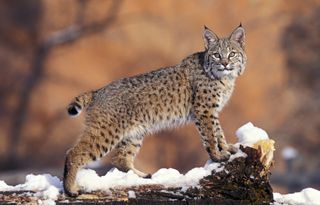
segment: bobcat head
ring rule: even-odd
[[[204,69],[208,76],[213,79],[219,79],[225,76],[236,77],[240,75],[244,72],[246,61],[246,55],[244,49],[245,31],[241,24],[231,33],[231,35],[227,38],[219,38],[215,33],[205,26],[203,35],[205,47],[204,64]]]

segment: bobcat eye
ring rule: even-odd
[[[235,52],[230,52],[228,57],[231,58],[229,57],[234,57],[235,56]]]
[[[219,53],[215,53],[212,55],[216,58],[220,58],[220,54]]]

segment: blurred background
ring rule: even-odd
[[[27,173],[50,173],[62,177],[65,152],[74,144],[81,130],[84,117],[72,118],[67,117],[65,108],[72,98],[85,91],[101,87],[111,81],[179,63],[186,56],[203,49],[202,33],[204,23],[221,36],[227,36],[241,21],[246,30],[246,45],[248,62],[245,74],[238,79],[235,92],[230,102],[221,115],[222,125],[229,142],[236,142],[235,133],[236,129],[249,121],[266,130],[276,142],[275,164],[271,178],[274,191],[286,192],[300,190],[305,187],[320,188],[320,92],[320,1],[312,0],[285,0],[273,1],[251,0],[230,1],[216,0],[174,0],[151,1],[145,0],[69,0],[32,0],[24,1],[12,0],[0,2],[0,179],[12,184],[22,182]],[[143,171],[152,173],[162,167],[173,167],[183,173],[196,166],[203,166],[208,157],[201,144],[199,136],[193,124],[161,132],[154,136],[145,138],[143,147],[136,161],[136,166]],[[109,166],[107,158],[100,169],[100,173],[105,173]]]

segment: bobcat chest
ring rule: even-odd
[[[233,92],[234,88],[234,82],[220,80],[219,82],[220,84],[217,90],[217,99],[216,99],[219,106],[218,107],[218,112],[220,112],[222,110],[229,100]]]

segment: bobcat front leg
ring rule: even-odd
[[[218,118],[213,115],[214,114],[207,115],[203,114],[197,115],[196,119],[196,123],[195,123],[201,135],[201,137],[203,144],[211,159],[218,162],[221,161],[225,161],[229,159],[230,155],[236,151],[236,149],[231,145],[227,144],[225,139],[224,134],[219,122]]]

